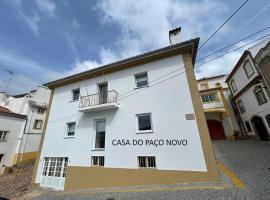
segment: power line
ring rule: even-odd
[[[270,28],[270,26],[269,26],[267,27],[266,27],[256,32],[241,39],[236,42],[230,44],[218,50],[203,57],[197,60],[198,62],[203,60],[209,57],[226,49],[238,43],[242,42],[242,41],[252,37],[253,36],[258,34]],[[186,67],[181,67],[168,73],[164,75],[160,76],[155,79],[154,79],[147,84],[149,84],[154,82],[169,75],[174,73],[180,70],[185,68]],[[123,96],[135,90],[131,90],[129,91],[128,91],[118,96]]]
[[[232,15],[216,30],[199,48],[200,49],[215,35],[229,20],[244,6],[248,1],[249,0],[246,0]]]
[[[266,35],[250,42],[237,48],[236,48],[221,55],[207,61],[196,66],[194,66],[194,69],[205,64],[213,61],[222,57],[226,55],[242,48],[257,41],[267,37],[270,36],[270,33]],[[185,73],[186,72],[190,70],[194,70],[193,69],[192,67],[191,69],[187,70],[184,71],[174,75],[168,78],[153,84],[151,86],[149,85],[148,87],[141,89],[143,90],[138,90],[133,93],[130,94],[121,98],[119,98],[119,101],[123,99],[133,95],[142,91],[145,89],[149,88],[162,83],[170,79]],[[188,66],[187,64],[186,68]],[[191,64],[190,66],[192,66]]]

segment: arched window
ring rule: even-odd
[[[267,122],[269,127],[270,127],[270,114],[269,114],[265,116],[265,118]]]

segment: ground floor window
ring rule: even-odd
[[[7,140],[7,137],[8,131],[0,131],[0,142],[3,142]]]
[[[92,166],[104,166],[104,156],[92,156]]]
[[[247,127],[247,132],[252,132],[252,131],[249,121],[245,121],[246,129]]]
[[[4,156],[4,154],[0,154],[0,164]],[[1,166],[0,165],[0,167],[1,167]]]
[[[142,168],[155,168],[156,166],[156,162],[155,157],[151,156],[152,157],[143,156],[139,156],[138,159],[139,167]]]
[[[264,117],[266,118],[269,128],[270,126],[270,114],[269,114]]]
[[[45,176],[62,177],[66,177],[66,170],[68,162],[68,158],[66,157],[45,157],[44,159],[44,163],[42,175]]]

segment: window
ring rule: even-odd
[[[201,84],[200,85],[200,89],[203,90],[208,89],[209,88],[208,83],[203,83]]]
[[[38,108],[37,111],[38,114],[44,114],[45,110],[45,108]]]
[[[35,119],[33,128],[36,129],[42,129],[42,125],[43,121],[41,120],[36,120]]]
[[[8,131],[0,131],[0,142],[3,142],[7,140],[7,137]]]
[[[148,77],[146,72],[144,73],[143,73],[135,75],[136,87],[138,88],[148,86]]]
[[[151,113],[146,113],[144,114],[139,114],[137,115],[138,123],[138,127],[137,131],[140,132],[147,132],[152,131],[152,126]]]
[[[245,121],[245,125],[247,129],[247,132],[252,132],[252,131],[249,121]]]
[[[202,102],[205,103],[215,102],[218,101],[217,94],[215,93],[210,93],[206,95],[202,95],[201,98]]]
[[[267,99],[262,89],[263,88],[255,88],[254,90],[254,94],[256,98],[259,105],[261,105],[267,103]]]
[[[238,100],[238,106],[241,113],[245,113],[246,111],[244,106],[242,100]]]
[[[0,154],[0,164],[4,156],[4,154]]]
[[[91,163],[92,161],[92,166],[104,166],[104,156],[92,156],[92,160]]]
[[[265,116],[267,122],[269,127],[270,127],[270,114],[269,114]]]
[[[155,168],[156,166],[156,162],[155,157],[151,156],[152,157],[141,156],[139,158],[138,156],[138,161],[140,169],[141,168]]]
[[[75,89],[73,90],[72,91],[72,100],[75,101],[79,100],[80,94],[80,89]]]
[[[249,78],[255,73],[252,67],[250,62],[248,61],[246,61],[244,65],[244,70],[247,76],[247,78]]]
[[[74,136],[75,134],[75,129],[76,123],[74,122],[71,122],[67,123],[67,136]]]
[[[231,80],[230,83],[231,88],[234,93],[238,90],[238,89],[234,80]]]
[[[50,157],[45,157],[44,160],[44,162],[42,174],[44,176],[63,177],[66,177],[67,166],[68,162],[68,158],[66,157],[60,158],[56,157],[48,158]]]
[[[95,148],[99,149],[100,148],[105,148],[105,140],[106,124],[106,120],[97,120],[96,123],[96,135],[95,144]]]

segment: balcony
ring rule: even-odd
[[[86,96],[81,96],[80,98],[79,109],[77,109],[81,112],[93,112],[97,111],[113,109],[117,109],[119,108],[118,99],[118,93],[115,91],[114,90],[110,91],[101,93],[93,94]]]

